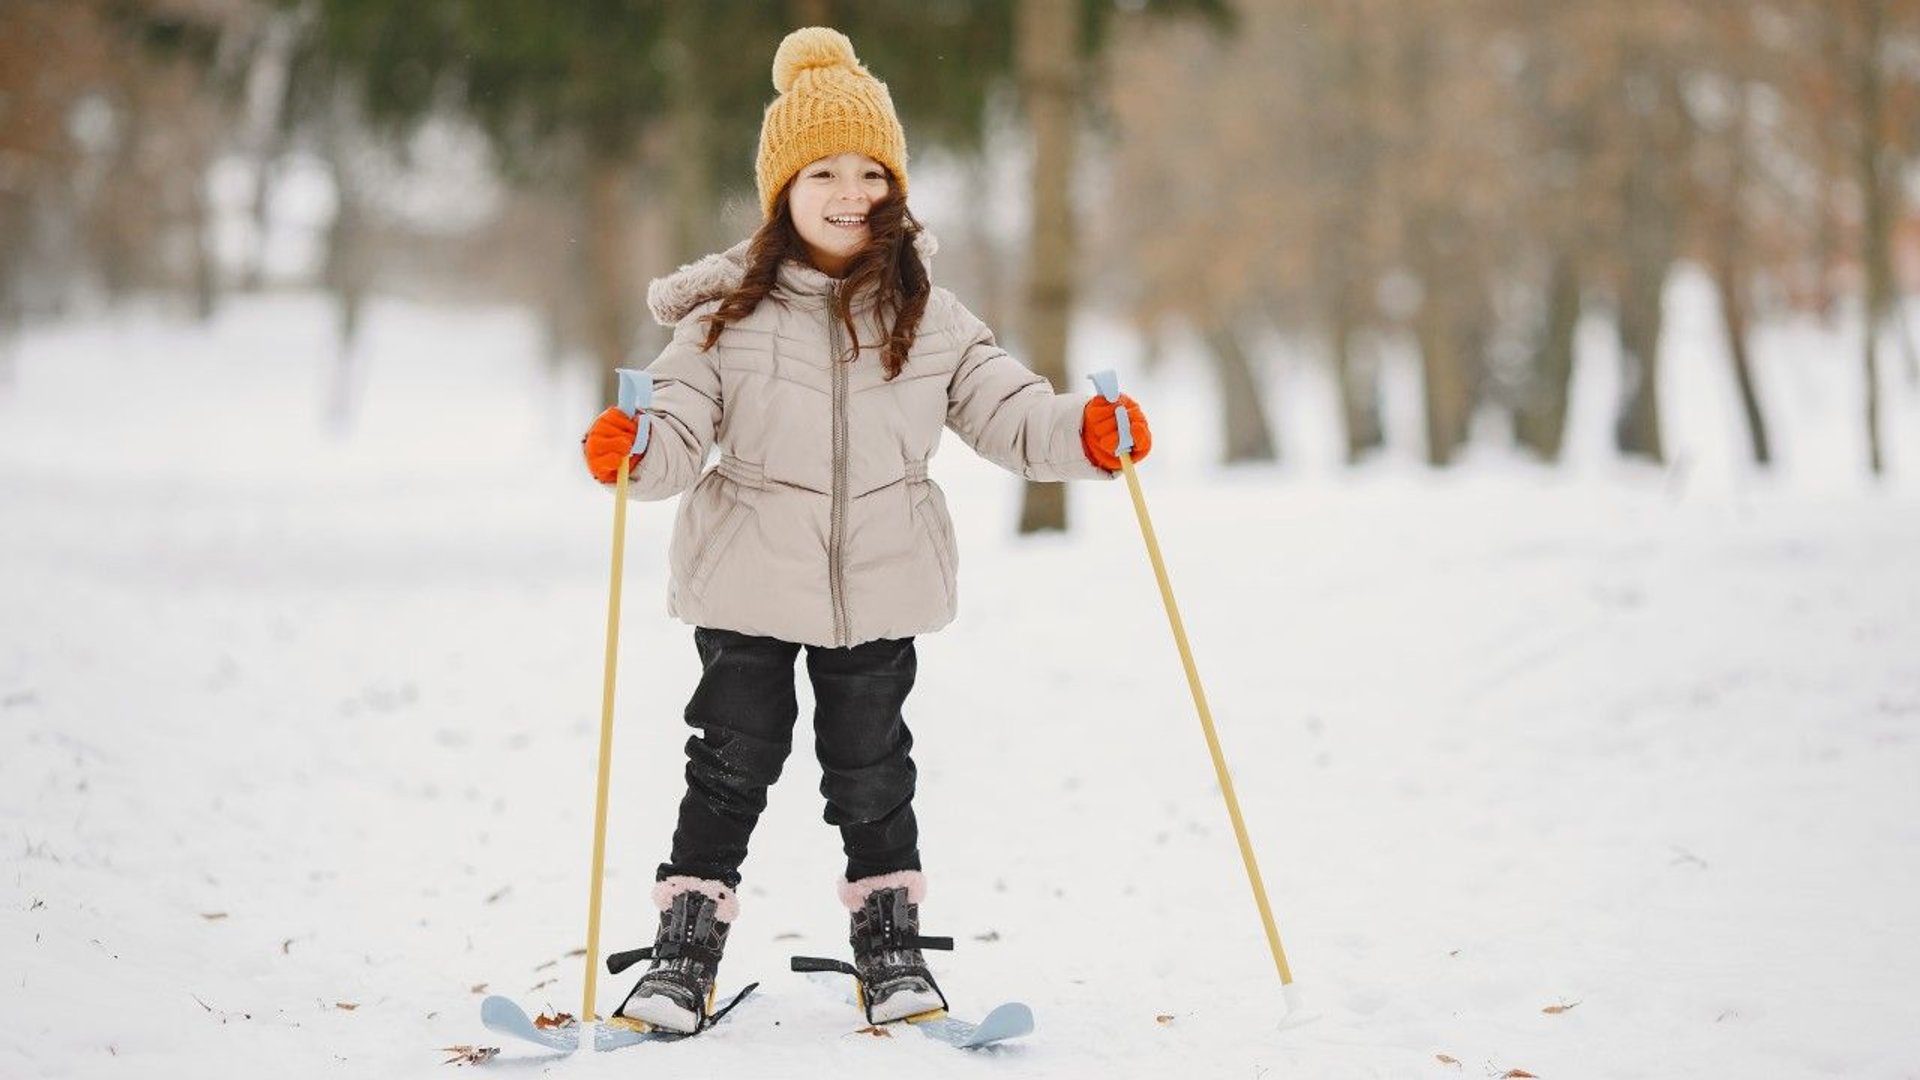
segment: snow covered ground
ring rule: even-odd
[[[1071,536],[1014,540],[1015,485],[953,443],[934,465],[961,519],[963,618],[922,647],[922,682],[908,713],[918,735],[930,931],[961,939],[935,966],[960,1014],[1017,996],[1034,1006],[1040,1030],[1019,1046],[968,1056],[907,1033],[872,1038],[832,995],[783,970],[789,953],[843,950],[836,836],[818,820],[816,765],[796,756],[757,837],[722,989],[762,979],[760,992],[722,1027],[695,1041],[557,1062],[509,1044],[485,1072],[593,1077],[1127,1076],[1318,1077],[1920,1077],[1920,404],[1894,375],[1893,478],[1876,488],[1861,479],[1846,345],[1812,330],[1776,331],[1762,349],[1785,475],[1761,480],[1743,471],[1709,319],[1681,282],[1669,368],[1669,436],[1686,467],[1638,472],[1605,460],[1605,365],[1583,369],[1571,467],[1551,474],[1490,455],[1447,475],[1408,465],[1406,451],[1353,474],[1327,463],[1322,383],[1298,369],[1277,378],[1289,462],[1275,469],[1215,470],[1204,383],[1180,364],[1130,385],[1154,416],[1160,452],[1141,470],[1308,1014],[1281,1025],[1281,996],[1123,488],[1078,487]],[[580,381],[547,382],[533,325],[513,313],[374,307],[352,431],[332,437],[320,423],[333,367],[323,303],[300,295],[241,300],[204,330],[145,314],[33,332],[0,403],[0,1077],[445,1076],[437,1046],[502,1043],[476,1020],[482,986],[538,1008],[577,1011],[607,567],[608,501],[578,470],[574,438],[596,405]],[[603,945],[629,948],[651,935],[645,894],[679,795],[680,708],[697,670],[689,632],[661,614],[669,505],[638,505],[632,520]],[[1081,368],[1132,357],[1093,332]],[[604,1009],[628,984],[602,977]]]

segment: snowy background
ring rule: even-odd
[[[1747,471],[1708,289],[1686,274],[1671,287],[1664,394],[1674,466],[1659,472],[1612,463],[1609,328],[1587,334],[1566,467],[1546,472],[1505,457],[1491,431],[1468,466],[1443,474],[1416,465],[1418,391],[1408,363],[1389,372],[1395,452],[1351,472],[1327,457],[1330,390],[1318,368],[1282,362],[1271,385],[1287,464],[1221,472],[1199,361],[1178,354],[1146,379],[1134,345],[1094,320],[1078,336],[1076,370],[1115,365],[1154,418],[1158,451],[1141,472],[1307,1011],[1289,1021],[1123,487],[1077,487],[1071,535],[1015,540],[1017,484],[951,443],[934,465],[956,508],[963,551],[962,619],[922,645],[922,680],[908,711],[919,741],[929,929],[961,940],[933,964],[960,1015],[1015,997],[1034,1006],[1039,1031],[1016,1046],[968,1056],[906,1032],[876,1039],[835,996],[784,970],[789,953],[844,951],[836,834],[819,822],[816,769],[801,744],[757,837],[721,989],[763,985],[725,1025],[692,1042],[561,1060],[510,1044],[482,1071],[515,1076],[946,1076],[1501,1077],[1920,1077],[1920,393],[1889,373],[1889,480],[1864,480],[1852,343],[1810,325],[1769,329],[1758,356],[1783,464],[1773,478]],[[300,293],[236,298],[206,327],[139,310],[30,331],[0,392],[0,1042],[0,1077],[447,1076],[438,1046],[502,1043],[477,1023],[482,992],[578,1011],[607,577],[609,501],[578,467],[576,435],[597,406],[586,382],[545,372],[535,323],[516,312],[374,304],[365,333],[355,427],[330,436],[321,421],[334,363],[325,301]],[[668,504],[637,504],[631,519],[603,946],[612,951],[651,939],[646,893],[679,797],[681,707],[697,671],[689,630],[663,616]],[[631,980],[601,978],[603,1010]]]

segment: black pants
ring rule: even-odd
[[[682,874],[738,886],[750,836],[788,755],[797,718],[794,665],[802,645],[702,627],[694,633],[704,672],[684,714],[686,722],[701,732],[687,741],[686,793],[681,803],[669,861],[658,868],[659,879]],[[916,657],[913,638],[875,641],[850,648],[806,647],[808,672],[815,692],[815,748],[821,767],[826,822],[841,828],[849,880],[920,867],[913,804],[917,771],[910,757],[913,740],[900,710],[915,681]]]

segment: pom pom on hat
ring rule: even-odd
[[[805,27],[788,34],[777,50],[771,71],[779,95],[765,110],[756,160],[756,181],[764,216],[771,218],[782,190],[807,163],[845,152],[858,152],[886,166],[895,181],[895,196],[905,198],[908,184],[906,139],[885,85],[860,64],[849,38],[828,27]]]
[[[857,59],[852,43],[844,34],[826,27],[806,27],[789,34],[778,47],[772,69],[773,85],[778,93],[788,93],[799,76],[808,69],[842,67],[866,74]]]

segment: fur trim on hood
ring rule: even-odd
[[[744,240],[723,252],[708,255],[650,283],[647,294],[648,307],[656,321],[664,326],[673,327],[701,304],[723,297],[739,284],[745,273],[748,242]],[[915,239],[914,246],[931,275],[932,256],[938,251],[938,241],[930,231],[923,228]]]

